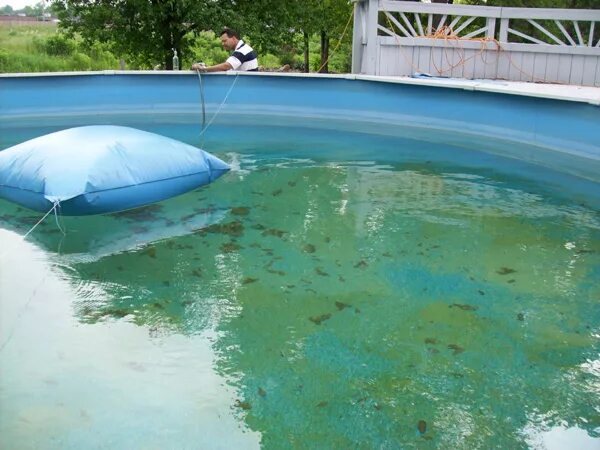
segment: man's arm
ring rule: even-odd
[[[214,72],[227,71],[233,69],[232,65],[228,62],[224,62],[219,64],[211,66],[204,66],[198,63],[194,63],[192,66],[192,70],[197,70],[201,72]]]

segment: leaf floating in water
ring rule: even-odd
[[[417,427],[418,431],[422,434],[426,433],[427,427],[426,421],[422,420],[419,420],[417,424]]]
[[[275,236],[281,238],[285,235],[286,232],[282,230],[274,229],[268,229],[264,231],[263,231],[262,235],[265,236]]]
[[[438,343],[438,340],[435,338],[425,338],[425,343],[428,344],[432,344],[434,345]]]
[[[144,221],[151,221],[158,220],[158,217],[154,214],[162,210],[162,206],[157,204],[153,204],[151,205],[145,206],[128,210],[112,213],[108,215],[110,216],[119,219],[121,218],[137,222]]]
[[[259,387],[258,388],[257,392],[259,396],[264,397],[268,394],[266,392],[263,388]]]
[[[501,267],[500,269],[495,272],[501,275],[505,275],[517,272],[514,269],[506,267]]]
[[[250,403],[245,401],[236,400],[235,406],[240,408],[244,410],[248,410],[252,409],[252,407]]]
[[[316,406],[318,408],[322,408],[328,405],[328,401],[323,401],[319,402]]]
[[[364,268],[368,266],[368,263],[366,261],[362,260],[356,264],[355,263],[354,268]]]
[[[510,284],[515,283],[516,280],[515,279],[511,279],[506,282]]]
[[[286,274],[285,272],[281,270],[267,269],[267,272],[274,274],[280,275],[281,276],[285,276]]]
[[[479,307],[466,304],[459,304],[455,303],[451,305],[449,305],[449,308],[453,308],[454,307],[458,308],[462,310],[469,311],[474,311],[478,309],[478,308]]]
[[[327,314],[323,314],[319,316],[313,316],[308,319],[317,325],[319,325],[326,320],[330,319],[332,314],[328,313]]]
[[[336,301],[335,304],[335,305],[339,311],[340,309],[340,311],[348,307],[350,307],[352,306],[348,304],[343,302]]]
[[[448,344],[448,348],[453,350],[453,354],[456,355],[457,355],[465,351],[466,350],[462,347],[456,344]]]
[[[306,244],[303,249],[306,253],[315,253],[316,249],[315,246],[309,243],[310,244]]]
[[[147,255],[152,258],[156,258],[156,248],[152,246],[150,246],[141,253]]]
[[[254,224],[256,225],[252,225],[251,228],[257,230],[264,230],[266,227],[264,225],[260,224]]]
[[[122,318],[128,315],[129,311],[126,310],[121,308],[111,308],[107,310],[106,310],[104,314],[102,315],[106,316],[110,316],[114,318]]]
[[[221,234],[225,234],[229,235],[233,237],[239,237],[243,235],[244,231],[244,225],[239,221],[233,221],[228,223],[222,224],[214,224],[207,227],[198,231],[200,234],[213,233]]]
[[[240,207],[234,207],[230,210],[233,215],[244,216],[248,215],[250,209],[247,207],[242,206]]]
[[[192,275],[196,277],[201,278],[202,276],[201,269],[195,269],[192,271]]]
[[[273,197],[274,196],[279,196],[283,191],[282,189],[278,189],[272,192]]]
[[[259,280],[256,278],[246,277],[242,282],[243,285],[245,285],[253,283]]]
[[[484,294],[485,296],[485,292],[482,290],[478,290],[478,293],[483,296]]]
[[[318,275],[323,276],[329,276],[329,274],[321,269],[322,268],[317,267],[316,269],[315,267],[315,271]]]
[[[524,321],[524,314],[522,313],[518,313],[517,315],[517,319],[520,321]]]
[[[228,242],[230,243],[225,243],[221,245],[221,251],[225,253],[230,253],[235,252],[241,249],[242,247],[236,243],[234,242]]]

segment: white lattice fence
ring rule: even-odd
[[[353,61],[353,72],[377,75],[391,75],[408,76],[417,73],[451,77],[500,79],[596,86],[600,86],[600,10],[581,10],[485,7],[477,6],[429,4],[390,0],[356,0],[355,6]]]

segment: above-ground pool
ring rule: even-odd
[[[597,448],[600,443],[600,184],[599,107],[586,103],[335,77],[203,76],[208,128],[201,134],[200,82],[193,74],[97,74],[93,75],[0,77],[0,149],[66,127],[104,123],[130,126],[162,134],[203,148],[232,165],[232,171],[207,187],[146,207],[103,216],[77,217],[44,216],[0,200],[0,448],[178,448]]]

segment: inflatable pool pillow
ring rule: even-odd
[[[176,140],[152,133],[122,126],[86,126],[64,130],[39,137],[0,151],[0,197],[37,211],[47,212],[56,204],[60,206],[59,213],[67,215],[86,215],[120,211],[160,201],[183,193],[212,182],[229,170],[229,166],[218,158],[200,149]]]

